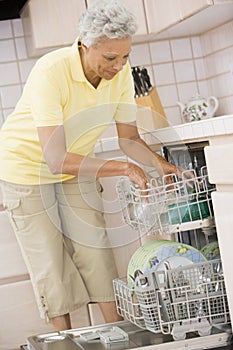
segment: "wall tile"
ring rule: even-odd
[[[0,86],[18,83],[20,82],[19,76],[17,63],[3,63],[1,64],[0,65]]]
[[[211,53],[212,51],[213,53],[213,48],[212,43],[210,39],[210,32],[206,32],[208,33],[205,33],[201,35],[200,34],[200,39],[203,55],[205,56]]]
[[[4,121],[8,116],[8,115],[12,113],[14,110],[14,108],[6,108],[2,110],[3,114]]]
[[[209,120],[204,121],[202,122],[203,134],[205,136],[214,135],[214,131],[212,123],[209,123]]]
[[[195,82],[191,82],[191,83],[178,84],[178,88],[179,100],[184,103],[188,103],[186,102],[190,100],[190,99],[197,91],[197,84]]]
[[[101,140],[98,140],[95,146],[94,151],[96,153],[98,153],[103,152],[102,145],[102,144]]]
[[[199,137],[203,137],[204,136],[204,132],[203,128],[202,123],[196,122],[192,122],[194,123],[190,126],[192,126],[192,130],[194,137],[199,138]]]
[[[15,37],[24,36],[23,26],[22,24],[22,20],[20,19],[15,19],[12,21],[14,34]]]
[[[117,136],[117,132],[115,123],[111,123],[108,127],[103,133],[102,136],[103,134],[104,138],[110,138],[115,137]]]
[[[214,76],[215,74],[216,76],[216,67],[214,57],[214,55],[210,55],[206,57],[204,57],[204,61],[206,69],[206,74],[207,78],[210,78]]]
[[[25,83],[29,74],[31,71],[32,67],[33,67],[37,60],[38,59],[30,59],[32,60],[20,61],[19,63],[20,73],[22,82]]]
[[[0,21],[0,39],[2,39],[11,38],[13,35],[12,31],[11,22],[10,20],[6,20],[4,21]]]
[[[16,55],[15,51],[14,42],[11,38],[10,40],[4,40],[0,41],[0,62],[4,62],[11,61],[16,59]]]
[[[211,88],[211,92],[217,97],[223,97],[233,95],[233,81],[232,77],[228,74],[222,74],[222,75],[214,77],[211,79],[209,81]]]
[[[233,112],[233,94],[232,96],[226,97],[221,99],[220,101],[220,105],[222,105],[223,111],[223,115],[225,115],[232,114]]]
[[[152,63],[160,63],[169,62],[172,60],[171,56],[171,52],[169,42],[168,40],[164,41],[153,42],[149,44],[150,49],[151,53]]]
[[[232,133],[233,127],[233,119],[232,117],[228,117],[230,118],[226,118],[224,121],[225,127],[226,132]]]
[[[232,46],[228,48],[224,49],[219,52],[216,53],[211,57],[214,63],[215,67],[215,73],[218,74],[229,72],[230,68],[230,62],[232,61],[233,57],[233,38],[232,41]]]
[[[15,41],[17,57],[19,59],[25,59],[27,58],[27,54],[25,40],[22,36],[22,38],[16,38]]]
[[[148,74],[150,78],[151,85],[153,86],[157,85],[155,84],[155,80],[153,66],[151,65],[146,67]]]
[[[159,96],[160,96],[161,102],[164,107],[164,108],[173,106],[177,103],[176,102],[178,99],[176,86],[174,85],[168,85],[166,86],[161,87],[163,86],[157,88]]]
[[[211,94],[208,82],[205,80],[201,81],[198,81],[197,84],[197,90],[200,95],[204,97],[207,97],[211,95]]]
[[[192,53],[191,46],[189,38],[185,38],[183,39],[177,39],[171,40],[171,44],[172,54],[174,60],[182,60],[192,58]]]
[[[232,113],[233,81],[230,71],[230,65],[233,55],[233,45],[232,41],[233,21],[223,25],[199,36],[190,37],[167,40],[161,40],[154,42],[142,44],[134,44],[132,50],[130,61],[132,65],[146,66],[151,79],[152,85],[156,85],[170,123],[176,125],[180,121],[179,109],[175,103],[178,99],[184,102],[190,99],[193,94],[198,91],[202,96],[207,97],[211,95],[218,97],[220,102],[219,115]],[[36,60],[28,60],[25,45],[25,41],[21,19],[17,19],[10,21],[0,21],[0,63],[0,83],[1,87],[0,100],[0,104],[2,98],[2,106],[0,105],[0,123],[13,109],[21,93],[22,88],[32,67]],[[19,84],[21,79],[21,85],[9,86],[12,84]]]
[[[209,33],[212,44],[213,51],[220,51],[218,50],[223,49],[226,47],[230,45],[232,45],[233,29],[233,20],[225,25],[223,25],[210,31]]]
[[[196,37],[191,37],[191,44],[193,53],[193,57],[195,58],[202,57],[203,55],[201,44],[201,41],[199,36],[194,36]]]
[[[4,121],[3,111],[0,109],[0,129]],[[1,199],[0,197],[0,201],[1,203]],[[1,195],[0,194],[0,196],[1,196]]]
[[[167,107],[169,108],[165,108],[165,114],[168,120],[170,126],[175,125],[181,124],[182,123],[181,114],[180,116],[180,111],[179,107]]]
[[[179,84],[179,82],[183,82],[195,80],[195,73],[193,61],[189,61],[175,62],[174,64],[176,80]]]
[[[158,64],[153,66],[153,69],[155,78],[156,86],[164,85],[169,84],[174,84],[175,82],[175,78],[174,74],[173,67],[172,63],[167,63],[163,64]]]
[[[133,45],[132,50],[130,56],[130,62],[132,66],[136,66],[147,65],[151,63],[150,57],[149,46],[148,44],[140,44],[136,45]]]
[[[223,134],[225,134],[226,130],[225,131],[225,126],[224,122],[221,118],[217,119],[219,118],[212,118],[212,123],[215,135],[216,134],[220,132]]]
[[[112,151],[119,149],[119,147],[118,138],[114,137],[116,138],[109,138],[104,140],[103,139],[101,143],[103,151],[105,152]]]
[[[197,79],[199,80],[206,79],[207,77],[206,71],[205,62],[203,58],[198,58],[200,59],[196,59],[194,62],[196,73]]]
[[[192,126],[191,123],[187,123],[189,124],[184,125],[183,131],[184,139],[189,139],[194,137],[193,132]]]
[[[15,106],[21,95],[21,87],[18,85],[14,86],[12,86],[4,87],[0,88],[0,92],[2,101],[2,104],[3,108],[12,108]]]

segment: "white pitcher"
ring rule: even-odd
[[[186,105],[181,102],[178,101],[177,103],[180,107],[182,116],[186,122],[196,121],[213,117],[218,108],[219,104],[219,103],[216,97],[212,96],[211,96],[206,99],[202,97],[198,94],[196,94],[190,99]]]

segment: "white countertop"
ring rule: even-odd
[[[208,140],[209,138],[222,135],[226,135],[233,134],[233,114],[198,121],[171,126],[153,131],[149,132],[141,133],[142,138],[146,141],[148,145],[159,145],[163,144],[165,145],[170,144],[175,142],[194,141],[200,139],[204,139]],[[112,137],[110,138],[105,138],[98,141],[95,148],[95,153],[114,151],[119,150],[118,140],[117,137]]]

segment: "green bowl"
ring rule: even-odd
[[[200,220],[206,218],[210,216],[210,212],[208,203],[207,201],[203,201],[197,202],[195,199],[194,201],[172,204],[168,206],[168,210],[165,214],[165,219],[168,224],[179,224],[192,221]]]

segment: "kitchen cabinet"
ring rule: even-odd
[[[157,33],[179,22],[201,10],[213,4],[213,0],[195,0],[197,1],[189,0],[155,0],[153,1],[149,0],[145,0],[145,5],[146,13],[148,21],[148,25],[149,33]]]
[[[138,22],[138,29],[136,33],[136,35],[143,35],[147,34],[147,24],[144,9],[143,4],[143,0],[121,0],[122,3],[135,14],[136,17]],[[87,6],[90,5],[96,1],[94,0],[87,0]]]
[[[233,7],[233,0],[154,0],[144,0],[149,36],[154,40],[200,34],[232,19]]]
[[[194,0],[196,1],[190,0],[178,0],[181,13],[182,20],[188,17],[193,15],[198,12],[206,8],[211,5],[213,5],[213,1],[211,0]]]
[[[179,4],[179,0],[155,0],[153,1],[149,0],[145,0],[145,7],[149,33],[157,33],[173,25],[181,20]]]
[[[29,0],[24,7],[21,14],[26,40],[27,50],[30,57],[41,55],[55,48],[67,45],[72,44],[77,36],[77,24],[80,14],[86,9],[85,0],[49,0],[51,1],[43,0]]]
[[[233,133],[232,135],[213,138],[209,146],[205,148],[205,153],[210,182],[216,185],[217,191],[212,194],[213,206],[215,214],[216,227],[218,234],[218,238],[222,261],[229,306],[231,321],[233,318],[233,300],[232,277],[232,267],[231,263],[232,259],[232,236],[233,218],[232,214],[233,192],[233,167],[230,160],[232,156],[233,148]]]

